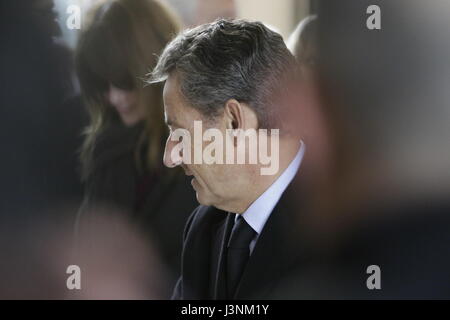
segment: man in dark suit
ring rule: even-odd
[[[270,30],[261,23],[238,20],[220,20],[186,31],[173,40],[160,56],[159,62],[148,81],[153,82],[165,81],[164,93],[165,115],[170,131],[163,162],[170,168],[181,164],[187,176],[193,176],[192,185],[200,205],[189,218],[185,228],[181,275],[174,292],[174,299],[243,299],[268,297],[279,280],[287,275],[299,256],[296,225],[295,220],[299,211],[294,207],[292,199],[298,200],[299,191],[295,185],[306,147],[302,137],[285,115],[289,114],[292,121],[292,88],[297,78],[296,62],[280,35]],[[236,153],[238,158],[243,155],[248,162],[230,161]],[[265,149],[269,140],[270,156],[264,158]],[[257,162],[251,162],[252,157],[258,158]],[[252,143],[256,143],[257,148],[252,148]],[[208,161],[208,155],[215,161]]]

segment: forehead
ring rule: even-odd
[[[178,118],[182,117],[183,110],[186,106],[180,90],[180,88],[177,77],[174,75],[170,75],[165,82],[163,92],[163,97],[166,120],[174,121]]]
[[[200,118],[200,114],[197,110],[190,106],[182,94],[178,78],[176,74],[171,74],[165,82],[164,87],[163,94],[164,106],[166,122],[185,126],[189,125],[189,123],[195,120]]]
[[[184,100],[182,96],[180,87],[178,77],[176,74],[172,74],[170,75],[169,75],[165,82],[164,86],[163,93],[164,104],[167,105],[171,106],[172,105],[176,105],[182,103],[184,104]]]

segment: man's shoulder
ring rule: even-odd
[[[199,205],[192,213],[187,220],[184,233],[184,238],[186,238],[189,233],[193,232],[197,232],[203,230],[208,229],[220,222],[224,221],[228,214],[228,212],[223,211],[212,206]]]

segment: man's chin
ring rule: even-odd
[[[203,198],[201,194],[197,191],[196,194],[196,198],[199,203],[199,204],[207,206],[209,205]]]
[[[208,189],[204,188],[194,177],[191,181],[191,184],[193,188],[196,193],[196,198],[199,203],[199,204],[207,206],[214,206],[215,201],[213,200],[215,199],[217,200],[212,193],[208,192]]]
[[[204,193],[200,191],[196,191],[196,196],[198,203],[205,206],[209,206],[213,205],[213,204],[208,197],[204,195]]]

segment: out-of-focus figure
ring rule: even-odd
[[[0,41],[2,45],[0,56],[1,71],[0,109],[0,144],[2,148],[2,156],[0,162],[1,183],[0,188],[0,217],[7,219],[14,219],[20,216],[39,220],[38,212],[60,205],[79,202],[82,196],[82,188],[79,180],[77,150],[81,141],[78,133],[84,125],[84,113],[71,81],[72,75],[71,54],[68,49],[56,43],[55,39],[60,33],[52,6],[52,1],[44,0],[7,0],[0,3]]]
[[[75,252],[68,259],[69,263],[79,265],[82,276],[82,289],[66,291],[65,297],[71,299],[167,299],[167,287],[171,285],[169,281],[170,274],[161,258],[158,248],[148,241],[148,237],[120,211],[109,210],[95,212],[81,222],[79,238]]]
[[[73,249],[73,221],[66,218],[73,208],[63,207],[57,209],[58,215],[49,211],[37,213],[40,219],[27,222],[16,220],[7,224],[0,225],[0,272],[2,276],[0,283],[0,299],[164,299],[165,273],[157,252],[136,228],[130,225],[119,212],[99,212],[83,222],[89,224],[89,233],[95,233],[95,241],[88,235],[82,238],[75,253]]]
[[[308,151],[305,155],[303,164],[306,169],[304,173],[303,180],[308,180],[307,185],[303,193],[308,192],[308,196],[304,197],[311,200],[315,197],[322,198],[322,185],[328,185],[330,177],[330,172],[332,165],[330,132],[324,120],[324,115],[322,109],[318,104],[316,97],[318,93],[316,83],[318,79],[318,63],[319,55],[318,48],[319,44],[318,33],[318,17],[313,15],[307,17],[300,21],[286,42],[287,46],[296,59],[300,75],[298,84],[295,84],[297,93],[294,98],[295,99],[291,104],[295,106],[287,117],[291,119],[295,119],[299,133],[308,146]]]
[[[312,209],[299,223],[299,233],[304,236],[304,262],[298,266],[298,278],[288,278],[285,294],[292,298],[450,298],[450,117],[448,84],[450,79],[449,4],[441,1],[362,1],[358,0],[342,2],[320,1],[318,8],[318,74],[319,106],[323,115],[323,124],[328,128],[331,165],[329,184],[324,185]],[[378,10],[372,6],[376,4],[381,12],[381,29],[370,28],[370,18]]]
[[[83,95],[90,114],[90,123],[85,132],[85,139],[81,155],[83,167],[83,177],[86,184],[85,196],[78,219],[79,225],[86,225],[81,221],[100,208],[119,209],[127,214],[132,221],[142,227],[153,239],[169,267],[170,271],[177,269],[181,245],[180,236],[187,215],[196,205],[195,196],[188,186],[183,175],[169,173],[162,167],[162,157],[166,133],[163,116],[162,85],[143,86],[142,77],[156,65],[157,56],[169,41],[179,30],[178,20],[163,4],[155,0],[136,1],[130,0],[113,0],[102,2],[91,11],[79,40],[76,59],[76,64]]]
[[[287,41],[287,45],[289,49],[296,58],[301,67],[303,72],[306,72],[307,69],[312,69],[316,67],[317,63],[318,54],[317,49],[318,45],[317,34],[317,29],[318,25],[317,16],[309,16],[299,22],[299,23],[292,34],[289,37]]]

